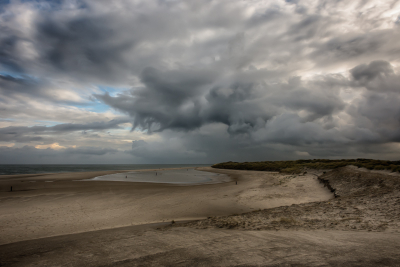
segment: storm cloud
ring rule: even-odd
[[[304,81],[299,77],[293,77],[286,81],[269,83],[263,80],[255,80],[252,71],[240,72],[234,77],[228,77],[228,83],[219,84],[214,80],[203,79],[203,83],[198,81],[203,75],[172,75],[151,70],[153,75],[144,74],[142,81],[145,87],[132,90],[129,94],[113,96],[100,94],[96,97],[113,107],[128,114],[134,119],[134,126],[150,132],[168,130],[193,131],[207,124],[221,123],[227,126],[227,130],[231,135],[246,134],[253,140],[268,140],[268,142],[281,142],[289,144],[300,142],[306,143],[333,142],[349,143],[354,142],[386,142],[398,140],[399,104],[400,79],[388,61],[374,61],[368,64],[361,64],[350,70],[347,76],[341,75],[321,75],[312,80]],[[352,102],[343,98],[342,91],[358,95]],[[168,77],[169,81],[163,81],[163,77]],[[193,76],[196,80],[190,81]]]
[[[111,159],[111,151],[132,162],[145,163],[191,162],[206,163],[229,160],[270,160],[323,157],[329,158],[364,157],[395,159],[400,155],[396,152],[400,138],[400,50],[397,45],[400,39],[399,23],[400,5],[397,1],[331,1],[317,0],[281,1],[113,1],[25,1],[0,4],[0,98],[1,108],[0,141],[12,152],[31,144],[37,147],[28,153],[38,153],[49,148],[62,155],[92,152]]]
[[[82,131],[85,135],[87,132],[85,131],[102,131],[112,129],[119,129],[123,128],[119,125],[130,121],[126,119],[119,119],[117,120],[113,120],[106,122],[94,122],[86,124],[60,124],[53,126],[49,127],[45,126],[35,126],[31,127],[19,126],[12,126],[0,128],[0,141],[28,142],[33,141],[38,141],[43,140],[43,136],[42,138],[41,135],[61,135],[70,132]]]

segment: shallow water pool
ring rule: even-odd
[[[227,182],[231,180],[227,175],[219,174],[191,169],[175,169],[177,170],[159,169],[161,170],[147,171],[137,171],[126,173],[120,173],[101,176],[96,177],[88,180],[95,181],[110,181],[133,182],[157,183],[176,184],[186,185],[201,184],[205,184]]]

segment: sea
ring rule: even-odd
[[[0,175],[32,174],[49,173],[56,173],[79,172],[99,171],[116,170],[130,170],[153,169],[177,168],[186,167],[201,167],[210,166],[213,164],[59,164],[61,165],[53,164],[0,164]]]

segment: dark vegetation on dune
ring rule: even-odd
[[[345,159],[337,160],[317,159],[307,160],[285,161],[274,161],[252,162],[229,162],[219,163],[212,166],[214,168],[225,169],[246,170],[269,171],[276,171],[284,173],[299,173],[307,169],[334,169],[350,165],[356,166],[360,168],[362,167],[371,170],[389,170],[395,172],[400,172],[400,161],[390,161],[367,159]]]

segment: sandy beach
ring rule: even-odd
[[[304,175],[295,175],[253,171],[222,170],[205,167],[197,170],[217,173],[231,177],[231,182],[188,186],[100,181],[76,181],[116,172],[104,172],[9,176],[0,178],[0,257],[2,266],[30,266],[34,263],[43,266],[141,266],[145,265],[164,266],[206,266],[257,265],[302,264],[306,266],[324,266],[330,262],[338,265],[355,260],[364,264],[354,266],[377,266],[368,264],[384,257],[389,265],[399,258],[400,241],[399,233],[383,233],[353,232],[349,234],[341,229],[318,229],[312,231],[296,228],[284,227],[278,231],[259,231],[266,222],[260,214],[273,210],[327,203],[334,200],[334,194],[317,179],[318,172],[309,172]],[[373,242],[380,246],[380,255],[375,248],[370,246]],[[353,251],[345,257],[337,256],[345,251]],[[245,219],[252,222],[246,229]],[[289,217],[287,212],[280,215],[284,218]],[[12,184],[13,192],[7,190]],[[183,223],[170,224],[174,221]],[[61,259],[69,259],[66,263]]]
[[[230,174],[233,180],[228,183],[187,186],[180,186],[164,184],[113,182],[105,181],[77,181],[111,173],[107,172],[74,173],[39,175],[24,175],[1,177],[0,210],[0,245],[24,240],[121,227],[126,226],[152,223],[202,219],[212,216],[228,215],[281,206],[316,201],[323,201],[334,196],[327,190],[311,175],[278,187],[272,185],[280,182],[274,173],[248,172],[246,176],[237,175],[238,171],[218,170],[210,168],[201,168],[198,170],[218,172],[222,175]],[[6,192],[9,187],[13,185],[13,192]],[[157,170],[143,170],[152,172]]]

